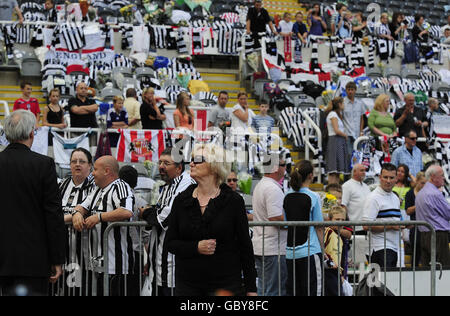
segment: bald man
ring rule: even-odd
[[[348,181],[343,184],[342,189],[342,205],[346,208],[349,220],[353,221],[357,221],[361,220],[363,213],[363,208],[365,200],[369,194],[370,190],[368,186],[363,182],[365,178],[366,174],[366,167],[360,164],[356,164],[353,168],[352,173],[352,178]],[[363,231],[362,227],[356,227],[356,232],[361,232]]]
[[[418,137],[425,137],[424,132],[424,122],[426,122],[426,115],[422,109],[415,106],[415,95],[411,93],[407,93],[405,96],[405,106],[397,110],[395,114],[394,119],[396,125],[399,129],[399,134],[403,135],[407,134],[410,130],[414,130]]]
[[[76,88],[76,96],[70,99],[68,103],[71,123],[71,127],[94,128],[98,127],[95,113],[98,111],[98,106],[93,99],[88,98],[88,87],[85,82],[80,82]]]
[[[134,205],[134,196],[129,185],[119,178],[119,165],[116,159],[111,156],[104,156],[95,161],[93,175],[98,189],[90,194],[82,204],[75,207],[73,215],[73,226],[78,231],[95,229],[99,241],[98,248],[98,256],[102,256],[102,248],[101,243],[103,242],[104,232],[109,223],[128,221],[132,218]],[[117,296],[122,296],[125,292],[125,284],[123,276],[132,274],[135,264],[131,236],[127,227],[118,227],[111,230],[108,237],[108,247],[109,251],[108,272],[111,282],[110,291],[110,295]],[[136,291],[139,287],[134,286],[129,277],[128,282],[126,282],[128,296],[133,295],[139,295]],[[98,290],[101,296],[103,290],[101,286]],[[99,282],[100,286],[104,282]]]

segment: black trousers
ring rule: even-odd
[[[436,262],[441,263],[443,267],[449,267],[450,265],[449,234],[447,231],[436,231]],[[421,250],[422,264],[427,267],[429,267],[431,262],[431,232],[421,232]]]
[[[0,296],[47,296],[48,294],[49,282],[48,278],[17,277],[16,277],[0,277]]]
[[[288,277],[286,289],[287,296],[294,296],[294,286],[295,288],[295,296],[322,296],[323,292],[322,285],[323,281],[322,268],[323,263],[322,254],[314,254],[309,257],[294,260],[290,259],[286,260],[287,265]],[[294,276],[294,264],[295,266],[295,279]],[[308,267],[308,261],[309,263],[309,270]]]
[[[372,253],[371,259],[371,263],[375,263],[379,265],[382,268],[387,267],[385,268],[393,268],[397,266],[398,257],[397,252],[390,249],[386,249],[386,251],[384,250],[380,250]],[[386,267],[385,265],[385,255],[386,257]]]

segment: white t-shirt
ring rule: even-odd
[[[254,190],[252,201],[254,221],[257,222],[266,222],[270,218],[284,215],[283,207],[284,195],[280,185],[274,180],[268,177],[264,177],[257,185]],[[264,227],[264,256],[286,255],[287,230],[280,230],[276,227]],[[252,241],[255,255],[262,256],[263,227],[254,227],[254,233]]]
[[[335,132],[331,122],[332,117],[333,118],[337,118],[338,122],[338,129],[342,132],[344,132],[344,126],[343,122],[339,117],[335,111],[331,111],[328,115],[326,120],[327,124],[328,132],[328,136],[336,136],[336,132]]]
[[[292,22],[286,22],[285,20],[281,20],[279,23],[280,33],[288,33],[292,32],[294,23]]]
[[[342,203],[347,209],[348,217],[350,221],[361,221],[363,215],[364,209],[364,205],[367,198],[371,192],[369,187],[364,183],[351,179],[344,183],[342,187]],[[355,231],[361,231],[363,227],[357,226]]]
[[[244,108],[239,104],[237,104],[232,108],[231,121],[231,127],[234,129],[241,129],[246,130],[251,126],[253,117],[255,116],[254,112],[250,109],[248,109],[248,119],[246,123],[239,119],[234,113],[236,110],[240,110],[244,112],[245,112]]]
[[[364,212],[362,220],[367,221],[387,222],[396,221],[401,221],[400,201],[396,194],[392,192],[389,193],[385,191],[380,186],[370,193],[364,205]],[[399,248],[399,235],[402,231],[386,230],[386,248],[397,252]],[[384,250],[384,245],[385,233],[383,232],[376,233],[372,232],[371,248],[369,252]]]

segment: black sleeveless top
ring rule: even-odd
[[[60,106],[60,111],[56,112],[52,111],[50,107],[47,105],[49,111],[47,115],[47,122],[51,124],[60,124],[64,115],[63,109]]]

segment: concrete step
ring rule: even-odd
[[[210,68],[196,67],[196,69],[203,77],[203,74],[207,74],[205,75],[212,74],[223,74],[227,75],[232,74],[237,75],[239,74],[239,70],[238,68],[234,69],[226,68]]]
[[[214,80],[221,81],[233,81],[237,79],[237,75],[233,74],[222,74],[206,73],[202,73],[202,79],[206,81],[216,81]]]

